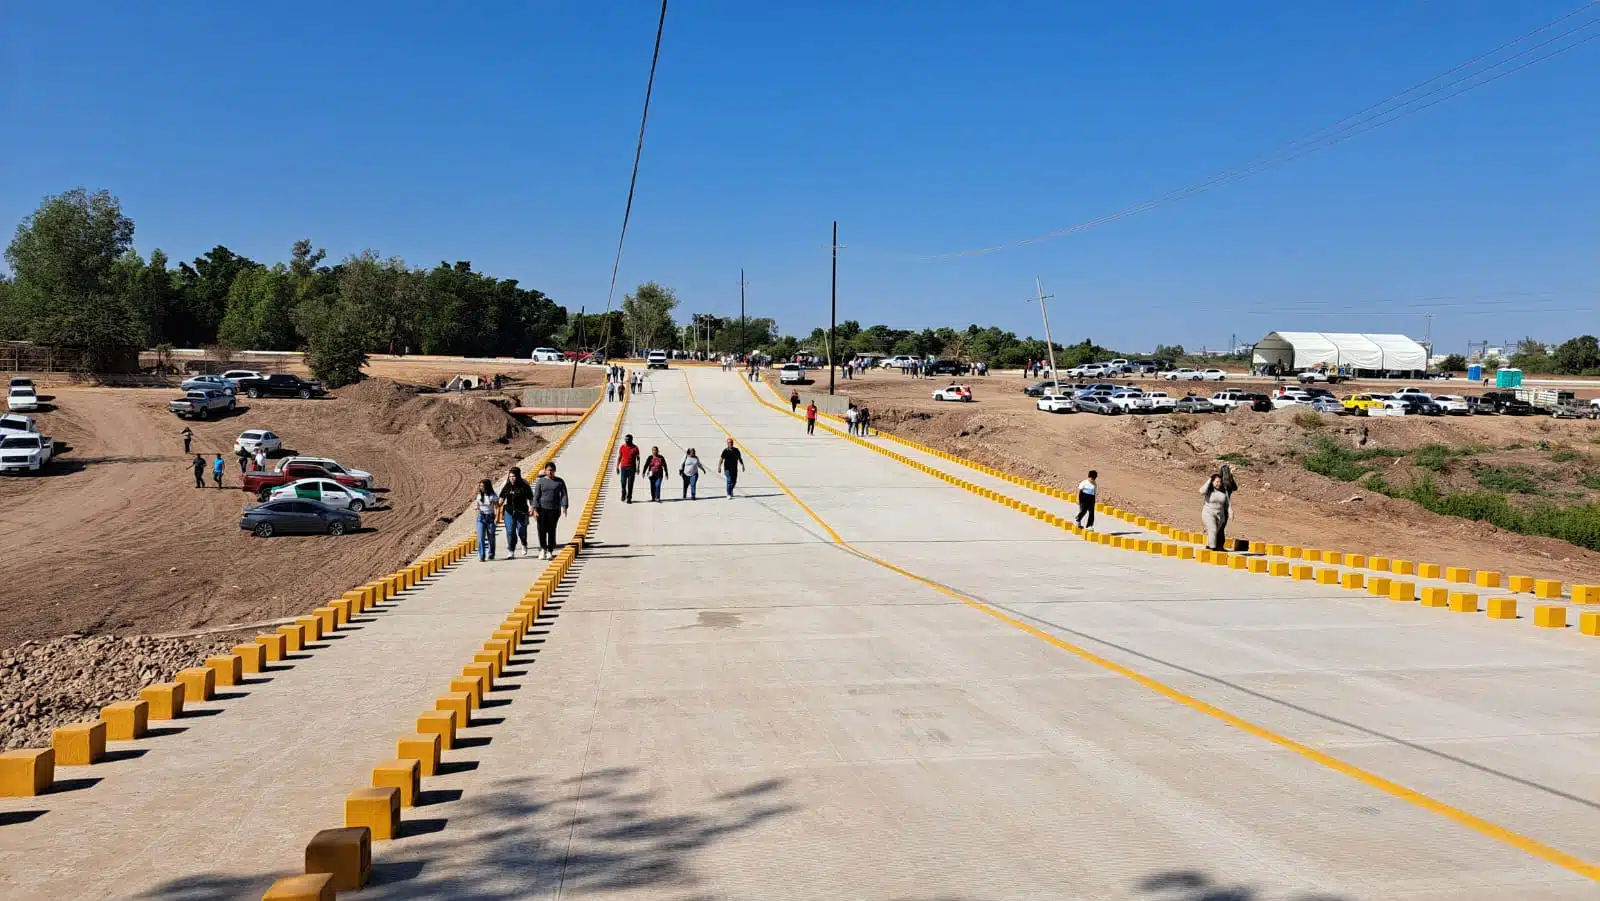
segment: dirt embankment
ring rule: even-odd
[[[1479,468],[1526,466],[1555,487],[1538,497],[1553,503],[1586,503],[1598,497],[1584,482],[1600,475],[1600,428],[1591,422],[1528,417],[1360,418],[1326,416],[1310,428],[1292,412],[1137,416],[1055,415],[1037,412],[1016,378],[973,379],[975,404],[934,403],[929,394],[950,380],[912,380],[895,373],[846,382],[841,389],[872,408],[874,422],[888,431],[1063,488],[1073,488],[1089,468],[1100,471],[1103,500],[1164,521],[1198,528],[1199,488],[1221,460],[1233,461],[1241,482],[1232,531],[1237,535],[1594,583],[1600,580],[1600,555],[1563,541],[1509,533],[1488,524],[1433,513],[1410,501],[1395,499],[1305,470],[1301,462],[1321,435],[1353,448],[1411,449],[1434,443],[1477,451],[1427,473],[1444,488],[1476,486]],[[1412,458],[1376,458],[1369,461],[1395,485],[1420,475]]]

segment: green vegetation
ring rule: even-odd
[[[1594,490],[1600,490],[1600,472],[1588,472],[1581,476],[1579,482],[1583,487]]]
[[[1296,425],[1308,430],[1321,429],[1325,424],[1321,414],[1313,410],[1303,410],[1295,413],[1292,420]]]
[[[1351,449],[1325,434],[1315,438],[1312,452],[1302,458],[1302,465],[1308,470],[1343,481],[1356,481],[1377,468],[1367,462],[1376,458],[1405,456],[1405,451],[1386,448]]]
[[[1490,491],[1519,494],[1537,494],[1542,493],[1539,483],[1539,474],[1525,466],[1507,466],[1505,467],[1483,467],[1475,473],[1478,483]]]
[[[1450,354],[1444,358],[1438,367],[1440,371],[1454,373],[1461,372],[1465,372],[1468,366],[1466,358],[1460,354]]]
[[[1528,373],[1578,375],[1591,375],[1600,374],[1600,340],[1591,335],[1582,335],[1568,340],[1557,346],[1553,352],[1548,350],[1545,344],[1532,338],[1525,338],[1519,342],[1517,351],[1510,359],[1511,365],[1522,369]]]
[[[1550,451],[1552,461],[1560,463],[1585,459],[1585,455],[1579,451],[1566,445],[1557,445]]]
[[[1226,462],[1239,467],[1248,467],[1252,461],[1247,455],[1239,452],[1230,452],[1219,456],[1219,460]]]

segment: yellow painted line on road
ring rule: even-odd
[[[1600,865],[1594,864],[1496,824],[1252,722],[1020,620],[984,602],[908,570],[850,544],[809,507],[746,446],[739,442],[746,452],[781,491],[803,509],[840,546],[865,559],[968,606],[1085,661],[1129,679],[1164,697],[1413,805],[1443,817],[1487,837],[1596,882],[1600,882]],[[699,410],[729,437],[737,438],[698,401],[686,373],[690,399]]]

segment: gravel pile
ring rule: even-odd
[[[165,638],[70,635],[45,641],[31,641],[0,650],[0,750],[49,746],[51,730],[64,724],[96,720],[99,708],[114,701],[134,699],[142,687],[172,679],[179,670],[202,664],[206,657],[224,651],[240,640],[236,635],[217,634],[194,637]]]

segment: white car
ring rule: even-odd
[[[1313,399],[1312,395],[1299,391],[1287,391],[1272,398],[1273,409],[1281,409],[1298,406],[1307,406],[1311,404]]]
[[[270,431],[262,430],[249,430],[242,433],[235,442],[234,446],[235,454],[242,449],[252,454],[259,448],[268,455],[278,452],[282,449],[282,442],[280,437]]]
[[[1435,403],[1441,407],[1447,415],[1471,415],[1471,409],[1464,396],[1455,395],[1439,395],[1432,398]]]
[[[917,362],[917,358],[907,355],[897,355],[885,359],[880,363],[880,368],[889,369],[897,369],[910,366]]]
[[[807,372],[804,366],[797,363],[786,363],[779,369],[779,379],[781,384],[801,385],[808,384]]]
[[[0,415],[0,435],[38,433],[37,425],[33,417],[16,414]]]
[[[1402,399],[1409,396],[1424,398],[1430,398],[1429,393],[1420,388],[1412,387],[1406,387],[1393,392],[1392,397],[1396,399]]]
[[[375,506],[377,502],[375,495],[365,489],[342,485],[329,479],[308,478],[299,480],[276,488],[271,492],[270,499],[275,500],[288,498],[317,501],[339,509],[346,509],[358,513]]]
[[[1214,406],[1225,409],[1230,410],[1248,402],[1241,397],[1247,392],[1233,390],[1225,390],[1214,393],[1210,398]]]
[[[1161,378],[1168,380],[1203,380],[1203,375],[1199,372],[1190,368],[1177,368],[1161,374]]]
[[[1199,379],[1207,381],[1222,381],[1226,379],[1226,371],[1213,368],[1204,370],[1199,373]]]
[[[331,458],[322,458],[303,456],[293,456],[282,459],[277,466],[280,470],[292,464],[300,463],[317,465],[334,475],[344,475],[361,481],[361,489],[371,489],[375,483],[373,475],[369,472],[343,466]]]
[[[973,397],[970,387],[966,385],[951,385],[932,392],[932,399],[936,401],[948,401],[971,402]]]
[[[51,438],[34,433],[8,434],[0,438],[0,472],[27,471],[39,471],[53,457],[53,442]]]
[[[1076,404],[1072,398],[1064,395],[1046,394],[1036,399],[1036,410],[1053,413],[1073,413],[1077,412]]]
[[[1145,392],[1144,396],[1147,400],[1146,409],[1152,412],[1171,412],[1175,409],[1176,400],[1163,391]]]
[[[9,388],[16,388],[20,387],[35,388],[35,384],[31,378],[23,377],[14,377],[9,380]]]
[[[553,348],[542,347],[534,349],[531,356],[531,360],[535,362],[564,362],[565,358],[564,354],[560,351]]]
[[[38,410],[39,404],[38,398],[34,388],[30,386],[18,386],[9,388],[8,399],[8,410],[15,412]]]
[[[647,357],[647,369],[659,369],[664,370],[669,368],[668,363],[668,356],[666,351],[650,351]]]
[[[236,390],[239,383],[242,379],[260,379],[265,377],[260,372],[252,370],[230,370],[223,373],[221,377],[231,383]]]
[[[1134,389],[1121,389],[1110,393],[1109,401],[1125,413],[1148,410],[1149,404],[1142,392]]]

